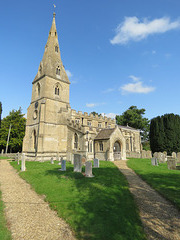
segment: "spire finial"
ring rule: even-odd
[[[57,16],[56,15],[55,11],[56,5],[54,4],[53,3],[54,9],[53,17]]]

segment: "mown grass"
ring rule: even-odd
[[[129,191],[127,181],[114,164],[110,162],[100,162],[100,169],[93,169],[94,178],[86,178],[80,173],[73,173],[73,165],[67,162],[67,172],[62,172],[58,171],[59,167],[57,164],[52,165],[48,162],[41,163],[39,162],[26,162],[27,172],[20,172],[20,176],[30,183],[37,193],[45,195],[52,209],[57,211],[59,216],[66,220],[75,233],[78,239],[89,240],[141,240],[146,239],[145,235],[143,231],[139,215],[132,196]],[[11,163],[18,171],[20,168],[16,162]]]
[[[167,163],[160,163],[159,166],[152,166],[151,164],[151,160],[149,159],[129,159],[127,165],[128,163],[128,167],[132,168],[137,174],[151,186],[167,199],[171,201],[174,204],[180,209],[180,171],[176,170],[169,170],[167,167]]]
[[[9,159],[9,157],[1,157],[0,155],[0,160],[3,159]]]
[[[6,222],[4,214],[4,207],[3,203],[1,199],[1,191],[0,194],[0,240],[10,240],[11,238],[11,236],[9,230],[7,229]]]

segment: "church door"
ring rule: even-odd
[[[121,158],[121,146],[119,142],[117,140],[114,144],[113,150],[114,152],[114,160],[120,160]]]

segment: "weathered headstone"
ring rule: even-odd
[[[164,153],[160,152],[159,151],[157,155],[159,156],[157,158],[160,163],[164,163],[165,161],[165,157]]]
[[[176,159],[177,157],[176,153],[174,152],[172,152],[172,157]]]
[[[58,170],[62,171],[66,171],[66,160],[62,160],[61,163],[61,169]]]
[[[151,164],[154,166],[158,166],[158,162],[156,157],[152,157],[151,160]]]
[[[25,171],[26,170],[25,163],[25,155],[26,154],[22,153],[21,166],[21,171]]]
[[[82,161],[82,165],[85,165],[86,159],[87,158],[83,156],[81,160]]]
[[[81,172],[82,170],[82,163],[81,158],[82,158],[80,154],[74,154],[74,172]]]
[[[147,154],[147,158],[151,159],[152,157],[152,152],[149,150],[148,149],[146,156]]]
[[[63,157],[61,157],[63,156],[59,157],[59,161],[58,165],[62,165],[61,164],[63,160]]]
[[[158,153],[156,152],[154,152],[153,157],[157,157],[156,158],[158,157]]]
[[[54,164],[54,161],[52,156],[51,159],[51,164]]]
[[[94,168],[99,168],[99,159],[95,158],[94,161]]]
[[[94,177],[92,173],[92,163],[89,161],[88,160],[85,164],[85,176],[88,177]]]
[[[180,152],[178,152],[177,155],[177,163],[180,163]]]
[[[59,161],[59,152],[57,152],[56,156],[56,160]]]
[[[1,154],[2,156],[4,153],[4,149],[2,149]]]
[[[168,169],[172,170],[176,170],[176,160],[174,159],[169,159],[167,160],[168,168]]]

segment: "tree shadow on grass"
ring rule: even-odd
[[[68,182],[70,182],[69,189],[66,189],[66,203],[60,201],[55,203],[56,207],[62,210],[63,214],[60,213],[74,229],[79,239],[98,240],[124,240],[129,239],[138,240],[145,239],[143,232],[140,225],[141,225],[133,198],[128,189],[128,184],[124,177],[112,163],[102,163],[100,168],[94,168],[93,170],[94,178],[86,178],[80,173],[73,173],[73,165],[67,165],[67,172],[62,172],[55,168],[52,170],[47,170],[46,175],[55,175],[61,183],[68,186]]]

